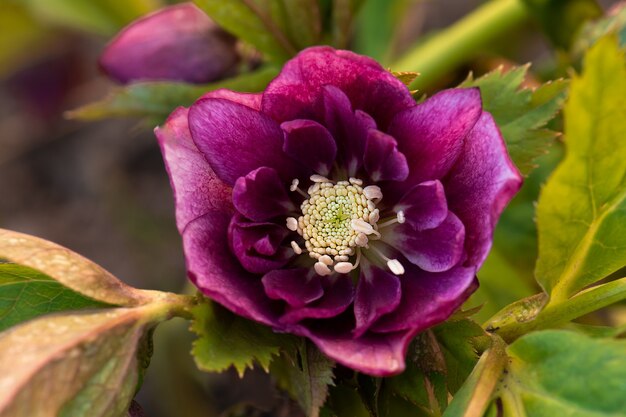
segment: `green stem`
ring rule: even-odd
[[[497,314],[489,321],[487,328],[495,332],[508,342],[510,342],[531,331],[553,327],[567,322],[622,300],[626,299],[626,277],[611,282],[591,288],[569,299],[554,304],[550,304],[532,319],[511,311],[504,311]],[[498,324],[502,320],[503,325]]]
[[[415,71],[421,74],[411,85],[411,89],[419,89],[429,85],[473,56],[482,47],[491,41],[501,36],[514,26],[526,20],[528,13],[522,0],[492,0],[477,9],[450,27],[442,31],[418,45],[390,67],[395,71]]]

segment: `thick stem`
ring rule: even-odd
[[[524,21],[529,16],[522,0],[492,0],[477,9],[453,25],[421,43],[390,67],[395,71],[415,71],[421,74],[411,85],[411,89],[420,89],[426,87],[470,58],[484,45],[501,36],[516,25]]]

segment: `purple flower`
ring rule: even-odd
[[[189,276],[202,292],[238,314],[273,327],[277,331],[307,336],[328,356],[345,365],[372,375],[391,375],[402,371],[408,342],[417,333],[448,318],[477,287],[476,272],[490,249],[494,227],[502,210],[521,185],[522,179],[508,156],[502,137],[491,115],[482,110],[479,89],[454,89],[443,91],[418,105],[402,82],[369,58],[327,47],[308,48],[288,63],[262,94],[245,94],[224,90],[207,93],[189,109],[180,108],[156,131],[175,193],[178,228],[182,234]]]
[[[107,75],[122,83],[140,80],[178,80],[193,83],[204,83],[221,78],[236,64],[238,57],[235,48],[235,38],[223,31],[203,12],[190,2],[163,8],[132,23],[120,32],[108,45],[100,58],[100,66]]]

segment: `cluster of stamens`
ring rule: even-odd
[[[362,250],[369,247],[369,241],[381,239],[377,224],[380,217],[380,212],[376,205],[382,198],[380,187],[373,185],[362,187],[363,181],[352,177],[347,181],[339,181],[335,183],[322,176],[314,175],[310,177],[313,183],[309,188],[307,193],[298,188],[298,180],[294,180],[290,189],[300,193],[306,198],[300,207],[302,214],[299,218],[291,217],[287,218],[287,227],[302,236],[306,250],[311,258],[315,259],[314,269],[321,276],[329,275],[333,271],[344,274],[358,267]],[[375,251],[386,260],[389,267],[395,274],[400,275],[405,271],[397,260],[386,258],[379,250]],[[301,254],[304,250],[293,240],[291,246],[296,254]],[[356,257],[355,263],[349,262],[352,256]]]

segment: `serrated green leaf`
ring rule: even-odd
[[[102,308],[110,305],[93,300],[73,291],[62,285],[48,276],[30,268],[14,264],[0,263],[0,332],[14,325],[42,315],[54,312],[92,308]]]
[[[117,417],[125,415],[136,389],[142,364],[138,359],[138,349],[143,342],[146,331],[170,315],[170,306],[163,303],[154,303],[140,307],[128,308],[103,309],[96,312],[68,313],[52,315],[35,319],[0,333],[0,385],[2,392],[0,399],[0,417],[54,417]]]
[[[327,398],[330,386],[334,385],[333,380],[333,371],[335,364],[315,347],[311,342],[303,340],[284,351],[280,358],[272,363],[272,375],[277,376],[279,386],[290,393],[292,397],[296,399],[308,417],[318,417],[321,409]]]
[[[201,370],[209,372],[221,372],[233,366],[242,377],[247,368],[253,369],[255,362],[267,371],[273,358],[277,356],[282,346],[291,341],[290,336],[276,334],[268,327],[238,316],[215,303],[206,300],[192,309],[193,319],[191,330],[199,336],[193,343],[192,353],[197,365]]]
[[[582,28],[571,49],[571,54],[576,58],[582,57],[587,50],[599,39],[611,33],[615,33],[618,35],[621,47],[626,44],[626,3],[621,2],[611,8],[607,14],[601,18],[596,20],[587,22]]]
[[[395,77],[408,87],[412,84],[415,79],[419,76],[419,73],[415,72],[406,71],[402,72],[392,71],[392,75]]]
[[[7,230],[0,229],[0,258],[16,264],[26,266],[37,270],[72,290],[94,300],[113,305],[126,306],[135,306],[148,303],[164,294],[157,291],[142,290],[131,287],[122,282],[98,265],[76,253],[54,243],[32,236]]]
[[[194,2],[222,27],[244,41],[254,46],[278,62],[285,61],[297,51],[284,32],[284,21],[280,17],[281,7],[280,0],[195,0]]]
[[[565,129],[567,153],[541,193],[537,209],[537,220],[539,232],[539,258],[535,272],[538,281],[555,302],[566,299],[579,290],[605,277],[626,265],[626,146],[626,61],[614,37],[608,37],[598,42],[587,54],[583,75],[575,77],[572,81],[570,97],[565,107]]]
[[[557,46],[565,49],[569,48],[576,34],[584,23],[589,20],[596,18],[602,15],[602,9],[599,5],[596,0],[523,0],[526,5],[533,16],[539,23],[552,42]]]
[[[68,117],[89,121],[117,117],[147,117],[162,122],[177,106],[190,106],[204,93],[221,88],[231,89],[236,91],[253,92],[261,91],[278,74],[278,69],[271,67],[266,67],[255,72],[201,86],[177,82],[141,82],[114,89],[106,98],[100,101],[86,105],[68,113]]]
[[[596,339],[575,332],[551,330],[531,333],[519,339],[507,349],[511,358],[507,375],[500,387],[499,394],[503,404],[505,416],[515,409],[516,415],[524,415],[528,417],[549,417],[565,415],[572,417],[609,417],[626,416],[626,381],[624,377],[626,370],[626,340]]]
[[[460,85],[463,87],[480,87],[484,109],[492,114],[498,125],[506,142],[509,154],[520,171],[526,176],[535,167],[534,160],[541,155],[545,154],[555,138],[557,133],[544,128],[548,122],[552,120],[562,105],[568,83],[564,80],[558,80],[547,83],[536,89],[520,88],[529,66],[521,66],[504,73],[501,68],[493,71],[475,80],[469,79]]]

